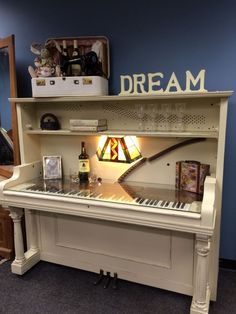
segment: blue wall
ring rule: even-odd
[[[202,0],[194,1],[185,0],[145,1],[111,1],[105,0],[75,1],[69,0],[64,3],[58,0],[34,2],[12,0],[4,1],[0,0],[0,38],[13,33],[16,37],[16,59],[19,96],[31,96],[30,79],[27,69],[29,64],[33,65],[33,56],[30,50],[30,45],[33,41],[42,42],[51,37],[100,35],[108,36],[110,43],[111,67],[110,94],[117,94],[120,90],[120,74],[146,73],[159,71],[165,74],[163,85],[165,86],[172,71],[174,70],[180,82],[184,83],[184,72],[189,69],[194,75],[201,69],[206,69],[206,81],[205,86],[209,91],[224,90],[236,90],[236,42],[235,38],[236,20],[236,1],[231,0],[219,1]],[[235,146],[236,122],[236,96],[233,96],[230,101],[228,120],[224,183],[221,246],[220,254],[222,258],[232,259],[236,260],[236,190],[235,186],[236,170],[236,151]]]

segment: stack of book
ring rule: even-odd
[[[107,130],[107,120],[105,119],[70,119],[70,130],[73,131],[79,131],[96,132],[103,131]]]

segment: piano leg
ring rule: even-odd
[[[14,234],[15,254],[15,262],[19,264],[22,264],[25,260],[24,250],[23,239],[22,230],[21,221],[23,214],[23,210],[20,208],[10,208],[10,217],[12,218],[14,225]]]
[[[190,314],[207,314],[209,311],[210,294],[209,279],[209,264],[210,242],[210,237],[203,235],[196,235],[196,242],[195,246],[196,254],[196,260],[194,282],[193,293],[193,297],[190,312]]]
[[[21,221],[23,214],[23,209],[14,207],[10,207],[10,217],[12,218],[14,225],[14,235],[15,255],[15,259],[12,264],[11,267],[12,272],[17,274],[22,275],[38,262],[40,260],[40,256],[38,247],[37,242],[37,229],[35,217],[33,215],[30,211],[31,221],[31,229],[33,234],[33,229],[35,234],[32,239],[33,239],[30,244],[30,249],[26,252],[24,252],[24,248],[22,230]]]
[[[30,234],[29,241],[30,241],[29,246],[31,251],[35,252],[39,252],[38,241],[37,223],[36,220],[36,212],[32,210],[28,210],[27,213],[28,213],[29,221],[29,225],[30,231],[29,229]]]

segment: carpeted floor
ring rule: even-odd
[[[23,276],[19,276],[11,273],[10,268],[10,262],[8,261],[0,265],[0,313],[39,314],[96,314],[163,314],[161,313],[182,314],[189,313],[191,301],[191,297],[146,286],[128,282],[123,280],[119,280],[117,290],[112,289],[111,285],[106,289],[103,288],[103,283],[95,287],[93,283],[97,278],[97,274],[45,262],[40,262]],[[236,313],[236,271],[220,269],[218,291],[218,298],[217,302],[212,303],[210,309],[210,314],[222,313],[229,314]]]

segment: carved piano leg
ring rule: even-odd
[[[36,222],[34,217],[32,217],[31,222],[31,226],[32,230],[34,230],[36,235],[34,236],[33,237],[33,241],[31,241],[30,248],[27,252],[24,253],[24,249],[23,238],[22,232],[21,219],[23,215],[23,209],[14,207],[10,207],[10,216],[13,220],[14,226],[14,232],[15,254],[15,259],[12,264],[11,267],[12,272],[21,275],[23,274],[33,266],[40,260],[40,256],[39,251],[37,244],[37,235]]]
[[[23,241],[22,228],[21,223],[21,219],[23,215],[23,210],[20,208],[10,208],[10,217],[12,218],[14,225],[14,233],[15,253],[15,258],[14,262],[20,265],[21,263],[22,265],[25,261],[24,248]]]
[[[196,252],[196,262],[195,271],[194,286],[194,290],[192,302],[190,312],[192,314],[204,314],[208,313],[209,309],[210,296],[209,277],[209,263],[210,241],[210,237],[201,235],[196,235],[196,244],[195,248]]]
[[[30,227],[28,228],[30,228],[29,233],[30,231],[29,244],[29,251],[35,252],[39,252],[38,241],[38,235],[37,228],[36,215],[35,211],[29,210],[28,211],[29,223]]]

